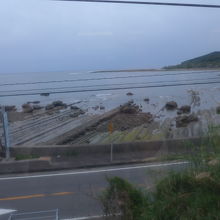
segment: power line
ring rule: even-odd
[[[120,79],[133,78],[137,78],[154,77],[166,76],[183,75],[187,75],[205,73],[215,73],[220,71],[213,71],[209,72],[203,71],[197,71],[199,72],[194,72],[172,73],[159,74],[139,75],[120,76],[112,77],[108,77],[92,78],[88,78],[82,79],[84,78],[76,79],[70,80],[72,79],[65,80],[61,80],[43,81],[30,82],[12,83],[8,83],[0,84],[1,87],[6,86],[22,85],[26,85],[43,84],[56,83],[73,82],[78,82],[83,81],[81,82],[88,81],[93,81],[115,79]]]
[[[49,92],[47,93],[54,94],[73,93],[91,92],[102,91],[119,90],[135,89],[154,88],[170,87],[181,86],[198,85],[204,85],[215,84],[219,84],[220,82],[220,81],[214,81],[212,82],[200,82],[192,83],[168,84],[160,85],[144,86],[122,87],[108,88],[94,89],[76,90],[59,91],[55,91]],[[23,96],[36,95],[40,95],[40,93],[24,93],[22,94],[12,94],[0,95],[0,97],[18,96]]]
[[[155,2],[137,1],[130,1],[112,0],[53,0],[56,1],[66,1],[79,2],[83,2],[100,3],[106,3],[123,4],[131,4],[148,5],[165,6],[170,6],[187,7],[191,7],[208,8],[220,8],[220,5],[206,4],[197,4],[183,3],[179,3],[161,2]]]
[[[171,83],[195,81],[195,80],[199,81],[208,80],[219,80],[220,78],[220,77],[212,77],[208,78],[199,78],[189,79],[177,80],[163,81],[165,80],[159,81],[142,82],[128,83],[121,83],[111,84],[93,85],[86,85],[66,87],[57,87],[49,88],[31,89],[26,89],[16,90],[0,91],[0,93],[4,93],[23,92],[42,91],[40,92],[51,90],[55,90],[76,88],[90,88],[108,86],[116,86],[133,85],[139,85],[143,84],[145,85],[155,83],[153,84],[162,83]]]

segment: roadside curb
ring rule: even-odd
[[[144,159],[139,160],[125,161],[118,161],[106,163],[92,164],[79,165],[71,163],[72,162],[66,163],[51,163],[51,161],[41,160],[36,159],[19,161],[7,162],[0,163],[0,175],[8,174],[29,173],[48,171],[54,171],[65,170],[76,169],[91,168],[95,168],[111,166],[127,165],[138,164],[149,163],[162,161],[160,157],[156,158],[150,158],[143,160]],[[174,161],[181,161],[179,160],[171,160]]]

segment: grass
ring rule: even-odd
[[[102,141],[102,143],[106,143],[105,144],[117,141],[117,143],[123,143],[135,141],[145,141],[160,140],[164,138],[164,134],[162,132],[160,133],[154,134],[146,128],[144,128],[141,126],[137,127],[130,130],[120,131],[114,131],[111,135],[107,135]]]
[[[206,135],[206,138],[197,146],[191,143],[189,146],[192,150],[191,155],[188,155],[187,159],[191,161],[191,165],[187,170],[180,172],[176,172],[170,173],[156,184],[154,191],[142,190],[123,179],[115,177],[108,179],[109,185],[105,192],[102,194],[101,199],[105,215],[116,214],[120,213],[123,220],[205,220],[220,219],[220,137],[220,127],[210,127]]]
[[[219,180],[220,166],[208,169],[206,171],[202,170],[200,172],[193,170],[187,172],[181,173],[175,173],[171,174],[160,182],[157,186],[154,194],[153,195],[154,199],[151,204],[151,209],[149,210],[152,214],[150,219],[165,219],[163,220],[173,219],[220,219],[220,214],[219,210],[220,206],[220,200],[219,196],[220,190]]]
[[[35,159],[40,157],[36,155],[28,155],[18,154],[15,156],[15,160],[20,161],[18,160],[22,160]]]
[[[73,157],[78,156],[78,152],[77,152],[73,150],[73,151],[66,152],[65,155],[65,156],[69,157]]]
[[[187,158],[187,156],[182,154],[170,154],[163,156],[159,158],[159,161],[167,161],[182,160],[186,160]]]

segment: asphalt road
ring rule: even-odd
[[[13,213],[29,212],[36,211],[58,209],[59,213],[60,219],[87,219],[78,217],[98,216],[102,214],[101,206],[98,199],[98,195],[106,188],[107,184],[106,178],[108,177],[119,176],[128,180],[140,187],[152,187],[155,182],[163,175],[172,170],[180,170],[187,166],[187,163],[181,162],[172,162],[170,163],[164,163],[146,164],[127,166],[109,167],[85,170],[64,171],[45,173],[39,173],[23,175],[5,176],[0,176],[0,220],[8,219],[9,214],[3,214],[6,209],[11,209],[7,211],[16,210]]]

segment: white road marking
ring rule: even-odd
[[[0,209],[0,215],[9,214],[7,213],[15,212],[17,210],[7,209]]]
[[[96,218],[103,218],[103,215],[98,215],[96,216],[92,216],[82,217],[78,217],[66,219],[62,219],[65,220],[84,220]]]
[[[98,215],[94,216],[88,216],[80,217],[76,217],[65,219],[62,220],[84,220],[98,218],[102,218],[105,216],[101,215]],[[114,216],[118,216],[121,214],[117,214]]]
[[[161,167],[177,165],[187,164],[190,162],[186,161],[182,161],[184,162],[178,162],[162,163],[152,164],[135,166],[123,167],[114,168],[104,169],[89,170],[83,171],[67,172],[46,174],[38,175],[19,176],[11,177],[6,177],[0,178],[0,181],[5,180],[15,180],[20,179],[39,178],[47,177],[60,176],[76,175],[83,174],[89,174],[107,172],[119,171],[128,170],[138,169],[147,168]]]

